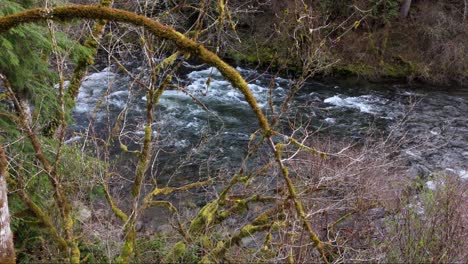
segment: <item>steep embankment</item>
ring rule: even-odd
[[[342,77],[357,76],[370,80],[395,80],[420,81],[439,85],[466,86],[468,78],[468,21],[465,16],[463,1],[413,1],[407,17],[403,17],[400,13],[401,6],[400,1],[393,0],[381,1],[345,1],[322,3],[318,1],[307,1],[307,6],[298,4],[293,1],[272,1],[267,5],[257,6],[258,12],[242,14],[235,18],[238,20],[237,32],[242,42],[228,43],[226,51],[223,55],[239,63],[260,64],[294,72],[313,70],[321,74],[329,74]]]

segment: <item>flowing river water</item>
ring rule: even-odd
[[[468,91],[457,89],[450,92],[430,87],[411,87],[399,84],[367,84],[337,81],[324,83],[309,80],[295,97],[286,116],[295,117],[309,124],[311,130],[318,130],[334,136],[357,140],[367,136],[370,132],[397,138],[405,138],[400,150],[407,162],[410,174],[423,176],[435,172],[445,171],[468,179]],[[172,90],[165,91],[155,111],[154,136],[157,141],[159,171],[160,175],[176,172],[181,173],[206,173],[213,167],[236,168],[244,155],[252,132],[258,129],[257,121],[241,93],[236,90],[213,68],[185,63],[183,72],[178,75],[174,82],[186,91]],[[137,89],[129,77],[118,73],[110,67],[86,77],[82,84],[74,114],[75,121],[67,143],[82,142],[91,132],[103,135],[112,130],[111,126],[119,115],[126,120],[120,131],[122,140],[131,149],[136,149],[143,136],[145,105],[145,96],[143,91]],[[249,82],[249,87],[266,113],[270,111],[270,98],[276,110],[284,100],[292,81],[248,69],[236,68]],[[199,98],[197,103],[192,97]]]

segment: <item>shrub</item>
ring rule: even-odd
[[[401,212],[391,217],[389,223],[390,227],[385,245],[386,259],[389,263],[395,262],[418,263],[466,263],[468,259],[467,249],[468,245],[468,233],[466,229],[468,225],[468,217],[467,184],[457,176],[441,174],[435,177],[434,181],[419,195],[403,199]]]

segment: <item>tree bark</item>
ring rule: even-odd
[[[400,11],[400,17],[401,19],[405,19],[408,16],[412,0],[403,0],[403,1]],[[466,3],[467,0],[465,0]]]
[[[9,212],[7,196],[8,192],[6,180],[7,166],[7,162],[5,153],[2,146],[0,144],[0,263],[15,263],[15,253],[13,241],[13,235],[10,228],[10,216]]]
[[[468,0],[464,0],[465,5],[464,6],[464,12],[463,21],[466,21],[468,16]]]

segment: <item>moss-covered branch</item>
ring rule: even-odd
[[[290,198],[293,202],[297,213],[299,217],[307,231],[311,240],[316,248],[320,252],[321,256],[325,263],[328,263],[328,252],[327,254],[324,244],[320,240],[317,234],[315,233],[307,219],[303,206],[301,202],[298,198],[296,190],[290,177],[289,176],[289,172],[282,160],[281,155],[281,150],[276,146],[271,138],[269,138],[269,144],[275,156],[275,158],[280,167],[284,179],[289,192]]]
[[[80,259],[80,252],[73,233],[74,220],[71,213],[71,206],[65,193],[65,190],[60,181],[59,175],[58,175],[44,153],[41,143],[38,136],[33,129],[28,120],[26,112],[23,106],[14,92],[7,78],[0,74],[0,78],[3,82],[5,88],[9,94],[9,96],[13,103],[18,115],[19,126],[24,130],[32,145],[37,159],[41,164],[44,171],[47,175],[54,189],[54,198],[63,219],[62,227],[65,233],[65,239],[67,243],[70,254],[70,263],[79,263]],[[38,210],[36,214],[40,213]],[[42,217],[38,215],[40,219]]]
[[[217,214],[216,221],[218,222],[223,220],[226,219],[232,215],[239,214],[241,214],[247,211],[250,203],[259,202],[264,203],[268,203],[275,202],[277,199],[274,197],[266,197],[256,194],[249,197],[242,199],[229,200],[229,202],[234,203],[231,207]]]
[[[64,6],[47,9],[34,9],[11,15],[0,18],[0,33],[20,24],[43,21],[49,19],[66,21],[79,18],[84,19],[103,19],[128,23],[138,26],[143,26],[158,37],[174,42],[178,49],[196,56],[204,62],[217,68],[224,77],[231,82],[234,87],[240,90],[243,95],[255,114],[265,138],[269,139],[270,146],[275,154],[275,158],[281,169],[283,177],[290,193],[290,197],[294,202],[296,210],[304,225],[309,233],[312,240],[322,255],[325,262],[327,262],[324,246],[313,231],[305,216],[302,204],[297,198],[297,195],[290,178],[287,169],[282,162],[280,152],[276,149],[271,137],[273,133],[267,120],[251,91],[249,89],[247,83],[237,71],[222,60],[215,54],[207,49],[202,45],[184,36],[184,35],[172,28],[150,19],[127,11],[103,7],[89,6]],[[202,209],[200,213],[201,216],[205,215],[208,219],[197,219],[192,223],[191,230],[197,220],[203,220],[202,224],[213,221],[213,214],[217,211],[219,203],[216,201],[209,204]],[[138,187],[142,186],[139,178],[146,169],[147,160],[141,158],[137,168],[137,178],[133,190],[134,197],[139,193]],[[151,138],[151,125],[147,125],[145,131],[145,142]],[[149,148],[148,144],[144,144],[142,155],[144,157],[145,148]],[[150,95],[147,99],[150,104],[153,99]],[[125,248],[132,252],[132,249],[126,246]],[[134,240],[134,232],[130,232],[129,235],[133,235]]]
[[[225,78],[231,82],[234,86],[240,90],[256,115],[260,126],[265,134],[271,134],[270,127],[265,116],[264,116],[246,82],[237,71],[222,60],[218,56],[201,45],[190,39],[174,29],[149,18],[127,11],[103,7],[84,5],[78,6],[63,6],[46,9],[45,8],[33,9],[0,18],[0,33],[8,30],[23,23],[35,23],[47,20],[69,21],[75,19],[102,19],[128,23],[138,26],[143,26],[158,37],[172,41],[182,51],[187,52],[196,56],[206,63],[217,68]]]
[[[59,247],[63,251],[67,251],[68,247],[68,243],[60,234],[53,224],[52,220],[46,212],[39,207],[36,202],[34,202],[26,191],[24,187],[16,181],[9,177],[8,181],[9,185],[14,187],[18,189],[17,193],[20,198],[39,220],[48,230],[50,234]]]
[[[155,196],[162,195],[166,195],[170,194],[174,192],[183,191],[187,191],[191,189],[206,186],[212,182],[211,180],[207,180],[207,181],[196,182],[185,185],[178,187],[170,187],[168,186],[161,188],[156,187],[151,193],[147,194],[144,200],[145,205],[151,205],[153,201],[152,200]]]
[[[110,177],[110,174],[103,183],[102,183],[105,195],[106,198],[111,208],[115,215],[125,223],[128,221],[128,217],[126,213],[121,210],[116,204],[110,192],[109,188],[108,177]]]
[[[218,243],[215,248],[203,257],[201,263],[210,263],[219,261],[223,259],[226,252],[230,247],[234,246],[239,244],[243,238],[248,237],[258,232],[269,230],[272,224],[270,220],[274,214],[278,212],[282,207],[284,203],[281,203],[268,210],[257,216],[253,221],[246,225],[242,227],[240,231],[236,234],[231,237],[224,240]]]
[[[75,98],[77,97],[82,80],[88,71],[89,67],[94,64],[94,59],[97,53],[100,39],[101,39],[108,21],[101,19],[94,23],[91,34],[87,38],[83,45],[91,52],[87,56],[83,56],[78,60],[77,65],[74,70],[72,78],[70,80],[70,84],[68,88],[66,96],[69,106],[73,106]],[[111,7],[113,0],[100,0],[100,6],[105,7]]]

